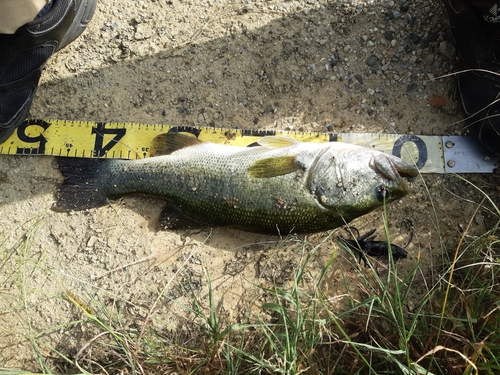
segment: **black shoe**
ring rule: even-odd
[[[19,28],[14,34],[0,34],[0,143],[4,142],[25,119],[29,111],[41,74],[44,65],[52,54],[64,47],[75,39],[83,32],[95,11],[97,0],[52,0],[53,4],[48,13]]]
[[[485,147],[495,154],[500,155],[500,22],[500,5],[498,8],[498,19],[496,15],[497,9],[490,1],[472,0],[443,0],[450,17],[451,30],[454,37],[459,58],[457,81],[461,104],[467,117],[466,121],[471,133],[475,135]]]

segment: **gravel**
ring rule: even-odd
[[[454,94],[454,78],[439,78],[453,71],[456,59],[444,9],[439,1],[421,0],[410,1],[392,0],[363,1],[317,0],[141,0],[99,0],[96,14],[85,34],[49,60],[31,110],[31,117],[108,122],[113,121],[271,130],[433,134],[459,134],[463,129]],[[0,337],[0,361],[3,367],[28,367],[37,372],[37,359],[20,322],[28,322],[43,334],[44,347],[80,347],[91,338],[73,335],[70,328],[56,332],[49,328],[74,320],[74,311],[61,297],[65,288],[104,302],[118,303],[125,294],[129,306],[153,306],[160,289],[173,298],[182,298],[184,284],[194,283],[206,294],[205,270],[209,270],[215,293],[224,293],[224,309],[237,316],[247,316],[243,302],[256,299],[248,294],[258,284],[279,278],[280,284],[292,283],[290,269],[296,264],[298,251],[282,244],[278,257],[270,254],[275,238],[222,229],[192,233],[185,231],[156,231],[160,202],[137,197],[124,199],[107,207],[67,215],[50,211],[59,175],[47,157],[1,157],[0,194],[3,248],[14,249],[27,232],[30,236],[30,258],[19,258],[20,264],[30,266],[27,289],[23,290],[31,305],[13,314],[4,314],[0,331],[11,333],[9,337]],[[456,223],[467,223],[476,206],[460,200],[460,208],[450,202],[446,177],[425,175],[425,185],[420,179],[411,184],[411,194],[387,208],[391,238],[400,243],[406,239],[399,235],[400,223],[410,218],[418,239],[407,248],[411,256],[398,267],[398,275],[415,266],[416,254],[422,253],[420,266],[423,274],[428,274],[437,236],[452,245],[456,238]],[[167,323],[174,330],[189,320],[177,306],[187,302],[159,306],[149,322],[163,329]],[[23,300],[15,288],[6,287],[0,302],[0,309],[7,311]],[[377,228],[383,234],[380,210],[352,223],[359,228]],[[190,259],[185,279],[175,278],[176,290],[167,288],[175,270]],[[319,251],[313,264],[326,264],[335,250],[331,248]],[[427,215],[435,211],[442,228],[437,234]],[[9,286],[16,279],[0,272],[0,285]],[[272,243],[267,249],[256,248],[255,243]],[[438,106],[430,106],[430,98],[441,98]],[[238,257],[234,249],[244,250],[249,256]],[[125,272],[107,272],[129,264]],[[322,242],[323,233],[307,240]],[[459,186],[452,189],[454,195],[464,194]],[[344,253],[334,267],[350,257]],[[427,191],[432,191],[432,208]],[[9,251],[13,263],[17,255]],[[151,261],[134,264],[142,258]]]

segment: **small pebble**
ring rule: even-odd
[[[439,45],[439,50],[442,55],[450,59],[454,59],[456,55],[456,50],[455,48],[450,42],[446,41],[442,41]]]
[[[447,102],[445,98],[441,96],[436,94],[432,94],[430,100],[430,106],[434,108],[439,108],[437,109],[443,108],[446,104]]]
[[[377,57],[373,55],[372,55],[366,59],[366,64],[369,66],[375,66],[379,61]]]

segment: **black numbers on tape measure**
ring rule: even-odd
[[[338,134],[329,134],[329,142],[338,142]]]
[[[418,152],[418,159],[416,163],[417,168],[421,169],[426,163],[428,159],[428,154],[427,147],[424,141],[420,137],[413,135],[401,135],[396,141],[393,146],[392,154],[397,157],[401,157],[401,151],[404,144],[410,142],[414,143],[417,148]]]
[[[115,145],[125,136],[126,132],[126,128],[105,128],[106,123],[97,123],[95,127],[92,128],[92,133],[90,134],[95,134],[96,136],[94,147],[94,157],[102,157]],[[114,135],[113,139],[111,139],[108,143],[104,144],[104,135]]]
[[[21,155],[40,155],[45,153],[45,148],[47,141],[45,137],[44,138],[43,133],[51,124],[42,120],[35,120],[33,121],[25,121],[18,127],[17,131],[17,135],[20,140],[24,142],[29,143],[36,144],[36,147],[17,147],[16,154]],[[29,127],[41,127],[43,130],[38,134],[34,136],[30,136],[31,131],[27,131]],[[33,132],[36,133],[36,130]]]
[[[46,153],[47,139],[44,135],[45,132],[52,124],[43,120],[29,120],[22,123],[17,130],[17,136],[19,140],[27,144],[27,147],[21,147],[17,146],[16,154],[21,155],[42,155]],[[98,122],[92,127],[91,134],[95,136],[93,157],[103,157],[126,135],[127,131],[126,127],[119,128],[109,126],[108,123]],[[401,135],[394,143],[392,149],[392,154],[398,157],[401,157],[403,147],[407,143],[413,143],[417,149],[418,155],[416,165],[420,170],[424,167],[428,160],[428,151],[427,146],[423,139],[415,135]],[[168,133],[188,133],[194,135],[197,139],[204,129],[188,126],[177,126],[169,128]],[[242,130],[242,137],[257,136],[271,136],[276,134],[276,131],[249,130]],[[329,142],[336,142],[339,138],[339,134],[329,134]],[[64,145],[68,152],[72,149],[73,144],[65,141]],[[146,157],[150,147],[142,147],[141,150],[144,157]],[[259,145],[255,142],[249,145],[249,147]],[[56,126],[54,134],[58,132]]]

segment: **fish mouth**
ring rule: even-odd
[[[407,178],[416,177],[418,174],[418,170],[415,166],[410,164],[395,156],[381,153],[373,157],[370,164],[374,170],[384,177],[391,181],[394,181],[403,187],[407,186],[402,178]]]

